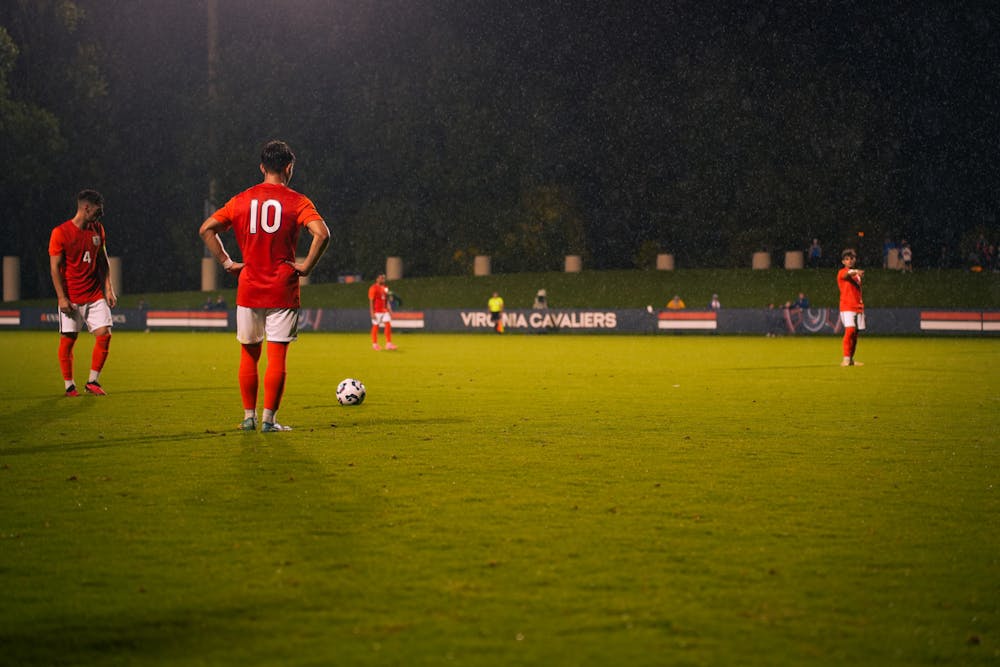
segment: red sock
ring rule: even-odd
[[[109,347],[111,338],[111,334],[95,337],[95,343],[92,354],[91,370],[98,372],[102,370],[109,353]]]
[[[847,327],[845,330],[843,340],[843,357],[853,358],[857,342],[857,329],[854,327]]]
[[[391,343],[391,334],[392,328],[390,322],[386,322],[384,326],[385,331],[386,343]]]
[[[76,337],[66,336],[61,336],[60,341],[58,355],[59,362],[63,377],[63,379],[68,381],[73,379],[73,348],[76,341]]]
[[[378,332],[379,328],[378,325],[373,325],[371,329],[371,336],[373,344],[377,344],[378,340]]]
[[[267,345],[267,364],[265,375],[264,408],[276,412],[279,408],[283,393],[286,375],[286,356],[288,343],[274,342],[269,341]]]
[[[255,344],[243,344],[238,377],[244,410],[256,410],[258,387],[258,371],[257,366],[261,353],[261,343]]]

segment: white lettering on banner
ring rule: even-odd
[[[521,313],[504,313],[503,318],[507,329],[529,328],[539,329],[615,329],[617,325],[617,315],[613,312],[569,312],[549,311],[547,312],[533,312],[526,316]],[[487,312],[466,312],[461,312],[461,318],[464,326],[468,328],[493,328]]]

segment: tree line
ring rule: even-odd
[[[654,7],[631,11],[560,3],[521,8],[484,0],[426,3],[243,3],[232,0],[181,0],[149,6],[124,0],[15,0],[0,7],[0,133],[5,169],[0,173],[3,253],[21,256],[25,297],[50,295],[46,250],[50,229],[71,215],[75,191],[92,186],[106,194],[110,252],[123,257],[130,291],[197,289],[202,248],[195,230],[212,207],[258,180],[257,154],[267,138],[287,139],[299,157],[293,186],[311,197],[332,226],[334,244],[313,278],[332,281],[338,273],[375,273],[389,255],[403,256],[408,276],[470,273],[475,254],[490,254],[496,272],[558,270],[565,254],[581,254],[586,268],[650,267],[657,252],[673,252],[680,267],[746,266],[753,251],[803,249],[817,236],[830,254],[864,234],[868,262],[878,261],[883,235],[909,236],[919,259],[936,260],[943,244],[955,249],[995,222],[996,176],[969,178],[996,148],[995,139],[966,129],[996,122],[997,109],[968,88],[941,89],[949,62],[996,79],[995,10],[912,8],[884,15],[860,5],[846,18],[818,1],[791,15],[774,9],[731,9],[723,2],[648,3]]]

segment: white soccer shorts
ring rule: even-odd
[[[106,300],[102,298],[94,302],[83,304],[73,304],[73,314],[69,316],[59,310],[59,327],[60,333],[79,333],[85,325],[88,331],[92,332],[100,328],[113,326],[111,310]]]
[[[381,312],[376,312],[374,316],[371,321],[373,325],[378,326],[382,326],[387,323],[391,323],[391,312],[387,311]]]
[[[272,342],[291,342],[297,340],[297,332],[299,317],[299,310],[291,308],[253,308],[237,306],[236,312],[237,338],[241,344],[254,344],[261,343],[265,338]]]
[[[865,317],[864,312],[845,311],[841,311],[840,314],[841,321],[845,328],[849,328],[853,327],[860,331],[866,330]]]

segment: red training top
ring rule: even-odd
[[[368,292],[368,296],[372,303],[374,312],[378,313],[387,311],[387,301],[388,287],[385,285],[376,283],[371,285]]]
[[[851,312],[864,312],[864,307],[862,298],[861,281],[861,277],[857,275],[848,275],[849,268],[845,267],[837,273],[837,282],[840,293],[839,310]]]
[[[105,245],[106,238],[104,228],[100,222],[89,223],[79,229],[70,219],[52,230],[49,245],[49,256],[64,255],[64,261],[60,269],[67,291],[67,296],[72,304],[80,304],[91,303],[103,298],[103,277],[98,269],[97,257]]]
[[[232,228],[242,255],[244,266],[240,273],[236,301],[238,306],[253,308],[298,308],[300,304],[299,276],[291,264],[294,260],[300,228],[315,220],[323,220],[307,197],[281,184],[261,183],[235,196],[211,216],[228,228]]]

